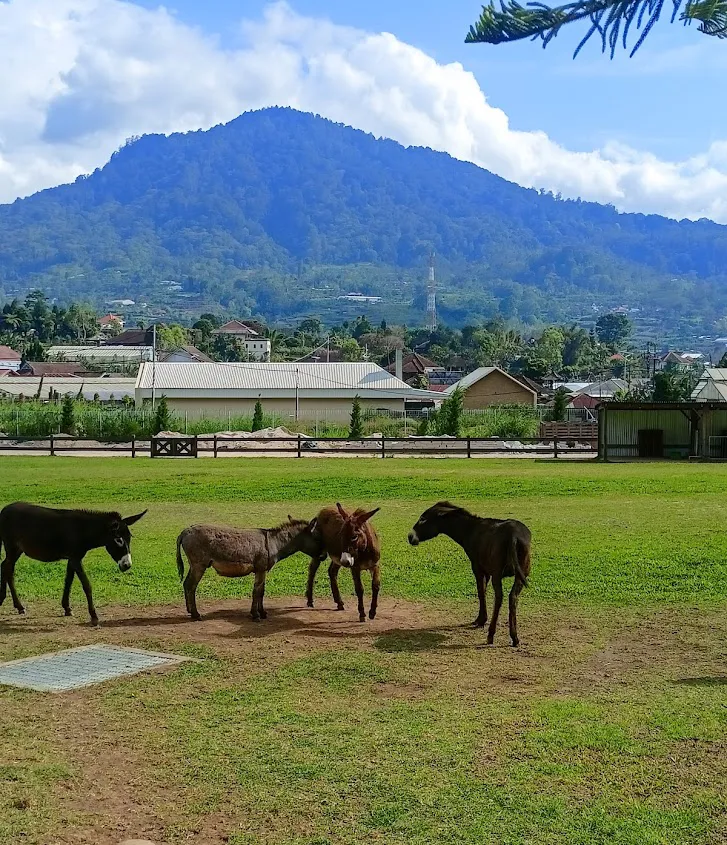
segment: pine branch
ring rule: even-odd
[[[542,39],[544,47],[557,35],[563,26],[582,20],[590,20],[590,27],[576,48],[574,57],[595,33],[599,34],[604,52],[608,50],[612,59],[620,42],[626,49],[628,36],[632,27],[641,32],[630,54],[634,55],[662,14],[665,0],[580,0],[556,7],[549,7],[536,1],[523,6],[515,0],[500,0],[500,10],[493,1],[483,8],[480,18],[470,29],[465,43],[506,43],[527,38]],[[686,26],[693,20],[700,20],[699,32],[727,39],[727,0],[687,0],[680,19]],[[672,0],[671,22],[675,20],[682,4],[682,0]]]

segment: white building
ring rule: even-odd
[[[128,397],[133,398],[135,390],[135,378],[86,378],[64,377],[55,378],[45,377],[15,377],[0,380],[0,396],[16,399],[21,396],[27,399],[37,398],[42,401],[47,401],[53,393],[62,397],[66,395],[92,400],[97,397],[100,401],[121,400]]]
[[[250,361],[269,361],[271,353],[271,342],[255,329],[240,320],[231,320],[214,330],[213,334],[232,338],[239,342],[244,348]]]
[[[704,371],[691,395],[692,401],[707,402],[720,402],[727,401],[727,368],[706,367]]]
[[[171,409],[198,417],[219,415],[228,413],[251,414],[259,398],[266,412],[302,417],[333,412],[346,420],[355,397],[359,397],[362,408],[402,412],[406,409],[439,404],[444,398],[441,393],[415,389],[377,365],[370,363],[202,363],[186,364],[164,363],[143,363],[138,374],[135,393],[137,407],[152,399],[152,387],[157,399],[164,395]]]

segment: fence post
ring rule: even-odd
[[[132,458],[136,458],[136,440],[135,436],[132,436],[132,445],[131,454]]]
[[[556,434],[554,437],[554,458],[556,458],[557,459],[559,455],[558,450],[558,438]]]
[[[195,458],[199,458],[199,448],[198,439],[199,435],[195,433],[194,438],[194,444]],[[185,423],[185,429],[186,427],[186,421]]]
[[[471,458],[471,439],[469,436],[467,439],[467,458]]]
[[[216,434],[215,433],[213,440],[213,454],[214,458],[218,458],[218,439]]]
[[[385,450],[385,438],[382,433],[381,444],[381,455],[382,459],[385,459],[386,455]]]
[[[55,456],[54,440],[54,436],[52,432],[50,435],[50,454],[51,456]]]
[[[297,457],[300,458],[302,457],[301,448],[301,436],[299,432],[297,435]]]

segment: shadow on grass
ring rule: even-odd
[[[440,648],[448,639],[447,635],[429,630],[398,630],[388,632],[376,638],[373,644],[377,650],[388,653],[431,651]]]
[[[727,686],[727,676],[706,676],[704,677],[697,677],[677,679],[673,681],[673,684],[694,687],[720,687]]]

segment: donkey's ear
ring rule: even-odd
[[[148,509],[143,512],[139,514],[132,516],[124,518],[123,521],[127,526],[133,525],[146,515]]]
[[[292,523],[294,521],[293,517],[289,514],[288,515],[288,521]]]
[[[318,527],[318,517],[314,517],[310,522],[308,527],[310,532],[312,533],[316,531]]]
[[[363,524],[371,519],[376,513],[380,511],[380,507],[358,517],[357,521],[361,524]]]
[[[345,519],[349,519],[349,515],[339,502],[338,504],[337,502],[336,506],[340,515]]]

